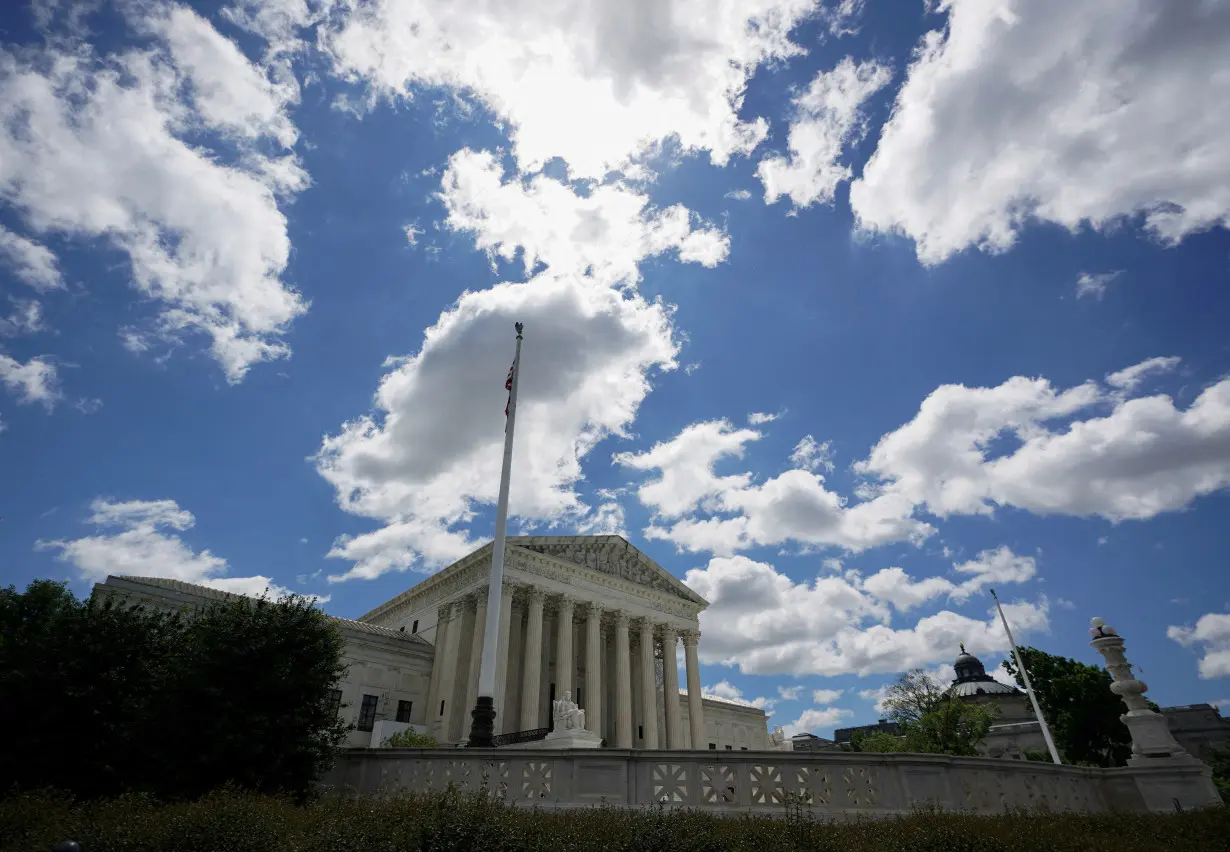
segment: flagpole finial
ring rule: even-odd
[[[524,324],[520,322],[515,322],[515,329],[517,333],[517,337],[521,339],[523,331]]]

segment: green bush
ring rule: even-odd
[[[75,839],[84,852],[396,852],[451,850],[585,852],[886,852],[1209,852],[1230,848],[1230,810],[1222,808],[1176,814],[1052,814],[1019,812],[987,817],[924,811],[907,817],[829,823],[813,819],[794,807],[775,808],[766,815],[718,816],[703,812],[605,807],[563,812],[514,808],[454,793],[386,799],[352,799],[325,797],[302,807],[288,799],[222,790],[194,802],[159,805],[139,795],[81,803],[51,793],[25,793],[0,800],[0,848],[8,852],[45,852],[62,839]]]
[[[397,748],[434,748],[438,746],[437,741],[429,735],[419,733],[410,727],[403,731],[395,733],[386,738],[382,744],[386,747]]]

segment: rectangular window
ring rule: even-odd
[[[583,692],[581,686],[576,689],[575,703],[576,702],[578,706],[585,707],[583,699]]]
[[[357,730],[361,731],[370,732],[373,730],[378,700],[378,695],[363,695],[357,726]]]
[[[409,723],[411,719],[412,702],[401,700],[398,704],[396,717],[396,721],[400,723]]]
[[[332,689],[329,693],[329,707],[333,715],[338,715],[341,708],[342,694],[342,690],[338,689]]]
[[[556,693],[556,687],[555,683],[549,683],[549,691],[547,707],[548,707],[548,732],[554,732],[554,714],[553,710]]]
[[[741,750],[743,750],[745,751],[749,749],[746,747],[741,747],[740,751]]]
[[[709,749],[712,750],[716,750],[716,744],[714,743],[709,743]]]
[[[638,726],[638,739],[644,739],[643,726]]]
[[[733,750],[733,747],[730,745],[726,745],[725,748],[727,750]]]
[[[412,629],[411,632],[416,635],[418,631],[419,620],[415,620],[412,625]]]
[[[440,717],[444,717],[445,707],[445,701],[443,698],[440,702],[439,713]]]

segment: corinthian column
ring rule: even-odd
[[[664,681],[664,700],[666,720],[665,747],[671,749],[679,749],[683,747],[680,723],[680,710],[678,668],[676,653],[678,637],[676,631],[669,626],[664,628],[663,635]]]
[[[463,611],[461,603],[450,603],[443,606],[447,625],[441,667],[441,674],[437,706],[430,709],[436,716],[436,729],[438,740],[444,744],[453,740],[451,721],[454,715],[457,688],[456,675],[463,623]]]
[[[525,676],[522,688],[522,700],[520,716],[520,727],[524,730],[533,730],[539,726],[539,698],[541,679],[541,669],[544,595],[540,587],[530,589],[526,625],[526,636],[524,656],[525,664]]]
[[[470,729],[465,720],[477,702],[481,659],[484,639],[487,608],[487,592],[480,589],[474,602],[475,614],[474,627],[471,636],[470,658],[467,682],[466,700],[464,706],[457,708],[461,714],[461,729],[463,737]]]
[[[587,610],[586,633],[586,683],[585,694],[586,726],[588,730],[601,736],[602,725],[603,687],[601,673],[601,662],[602,646],[600,625],[602,613],[601,607],[595,603],[590,603]]]
[[[560,599],[557,622],[556,669],[556,698],[564,698],[564,693],[573,691],[573,674],[575,670],[575,662],[573,652],[573,622],[576,600],[565,596]]]
[[[683,640],[685,647],[685,659],[688,697],[691,744],[693,750],[702,750],[707,747],[705,730],[697,648],[700,632],[690,630],[683,633]]]
[[[653,624],[648,618],[643,618],[640,625],[641,683],[644,749],[658,749],[656,687],[656,671],[654,649]]]
[[[511,619],[515,584],[505,580],[502,585],[502,590],[497,657],[496,682],[494,704],[496,713],[495,730],[497,734],[511,732],[505,712],[505,695],[507,691]]]
[[[615,690],[616,706],[616,732],[615,745],[619,748],[632,748],[632,687],[630,673],[629,619],[627,612],[616,612],[616,630],[615,634],[616,656]]]

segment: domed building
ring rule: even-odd
[[[999,712],[980,750],[988,757],[1022,759],[1025,750],[1046,751],[1045,739],[1026,694],[1016,687],[996,680],[986,673],[984,665],[977,657],[968,653],[962,643],[959,654],[953,665],[957,676],[948,689],[947,693],[964,701],[985,705]]]

